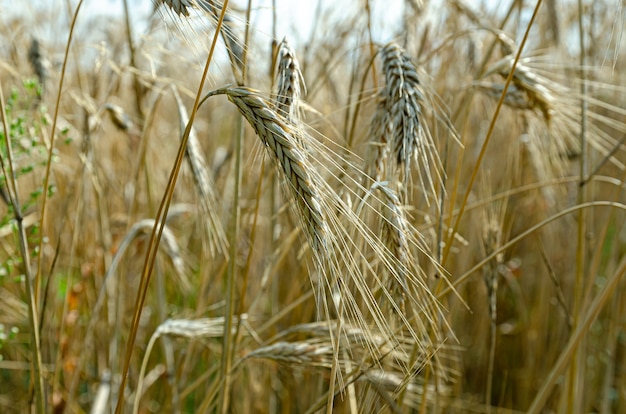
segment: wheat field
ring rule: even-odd
[[[623,1],[559,0],[517,1],[424,0],[312,2],[314,13],[294,18],[283,1],[195,0],[115,1],[122,13],[97,14],[92,1],[61,0],[20,4],[0,0],[0,385],[0,413],[76,413],[626,413],[626,307],[622,299],[626,267],[626,99],[624,27],[626,16]]]

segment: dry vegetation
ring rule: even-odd
[[[345,1],[340,8],[322,3],[308,19],[312,33],[294,31],[298,25],[271,2],[192,0],[160,0],[151,15],[141,16],[134,2],[123,0],[125,15],[92,18],[80,0],[32,4],[0,16],[0,412],[164,412],[277,413],[626,412],[626,304],[623,300],[626,235],[626,83],[624,77],[623,2],[582,0],[502,1],[489,8],[460,0],[395,2],[402,12],[391,17],[384,1]]]

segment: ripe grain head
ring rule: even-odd
[[[293,123],[297,124],[300,117],[300,101],[302,94],[306,92],[304,80],[297,57],[296,58],[295,52],[285,38],[280,44],[278,48],[277,90],[276,101],[279,113]]]
[[[301,129],[303,141],[298,142],[293,131],[296,127],[278,114],[271,103],[258,92],[244,87],[229,87],[212,91],[209,95],[226,94],[253,128],[283,176],[291,199],[313,254],[314,272],[320,275],[319,279],[311,277],[316,289],[317,309],[324,320],[339,318],[344,326],[357,326],[368,338],[362,341],[362,347],[368,351],[370,360],[377,361],[386,353],[380,350],[386,347],[394,350],[403,336],[409,336],[420,349],[430,347],[427,331],[437,332],[436,316],[440,311],[439,305],[426,285],[418,267],[402,263],[402,254],[397,254],[363,218],[368,215],[354,211],[356,206],[378,217],[384,216],[362,197],[368,191],[359,184],[366,177],[359,167],[332,151]],[[408,223],[395,223],[393,231],[408,232],[400,234],[401,241],[416,242],[408,234],[413,232]],[[411,309],[411,316],[402,314],[402,295],[390,292],[393,287],[405,284],[406,309]],[[354,341],[344,329],[339,340]],[[389,309],[394,309],[394,322],[390,321]],[[405,370],[409,368],[404,357],[402,364]],[[328,183],[337,179],[337,188]],[[378,345],[376,338],[380,338],[385,345]],[[355,197],[357,204],[350,202],[350,197]],[[388,301],[391,306],[384,306],[382,301]],[[391,223],[397,216],[386,220]],[[411,245],[417,250],[422,247]],[[311,159],[317,160],[313,166]]]
[[[164,4],[169,7],[172,11],[178,15],[189,16],[189,9],[193,8],[197,3],[193,0],[154,0],[156,5]]]
[[[440,172],[441,164],[434,141],[424,121],[424,105],[426,101],[416,67],[407,53],[395,43],[390,43],[381,48],[379,52],[381,58],[385,84],[379,95],[379,103],[372,122],[372,139],[376,154],[374,158],[374,168],[367,168],[371,171],[375,170],[379,180],[382,173],[385,181],[393,181],[399,176],[403,194],[409,189],[412,183],[412,171],[416,169],[421,187],[425,194],[436,194],[435,183],[440,180]],[[418,163],[417,167],[412,166],[413,161]]]
[[[294,201],[306,235],[312,247],[320,257],[326,256],[328,226],[322,206],[323,201],[317,184],[318,180],[314,179],[315,169],[306,157],[293,132],[288,122],[277,114],[270,103],[257,92],[251,89],[243,87],[232,87],[216,91],[216,93],[225,93],[230,101],[234,103],[266,147],[282,173]]]

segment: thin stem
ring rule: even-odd
[[[132,68],[136,68],[136,57],[135,48],[133,40],[132,27],[129,10],[128,4],[128,0],[123,1],[125,20],[127,40],[129,48],[130,58],[130,65]],[[141,102],[142,101],[141,96],[142,95],[140,82],[138,81],[138,77],[137,72],[133,72],[133,82],[135,94],[136,104],[136,109],[139,116],[143,117],[143,114]]]
[[[57,122],[59,113],[60,103],[66,73],[67,65],[69,58],[70,48],[79,11],[84,1],[80,0],[74,12],[71,23],[62,66],[61,71],[52,124],[44,178],[41,213],[40,212],[41,232],[41,236],[39,241],[38,254],[38,262],[39,264],[35,278],[35,301],[39,300],[38,296],[39,288],[41,285],[42,260],[44,236],[45,234],[44,228],[46,221],[48,190],[50,179],[53,151],[55,144]]]
[[[164,228],[167,215],[177,180],[184,157],[189,136],[197,113],[208,72],[224,17],[228,1],[225,0],[204,68],[198,88],[193,108],[189,116],[189,120],[182,138],[174,165],[172,169],[164,195],[162,199],[148,244],[148,250],[146,254],[135,306],[135,310],[127,344],[123,370],[119,390],[119,396],[116,407],[115,414],[121,414],[124,401],[124,394],[130,366],[130,362],[141,315],[145,301],[147,290],[154,267],[159,244]]]
[[[487,378],[487,382],[485,394],[485,403],[488,414],[492,413],[492,398],[496,348],[497,336],[497,275],[497,268],[493,268],[490,276],[491,280],[487,280],[488,286],[490,306],[490,336],[488,360]]]
[[[239,132],[235,141],[235,164],[234,195],[233,200],[231,225],[229,239],[230,247],[228,267],[226,282],[226,314],[224,326],[223,344],[223,348],[220,373],[220,377],[222,382],[221,399],[221,412],[226,414],[229,410],[230,402],[230,394],[231,372],[233,348],[233,335],[232,331],[235,306],[235,283],[238,239],[240,215],[240,196],[241,180],[242,176],[241,171],[242,143],[245,129],[244,128],[243,117],[238,117],[238,128]]]
[[[234,195],[233,200],[231,229],[229,238],[230,248],[226,287],[227,298],[223,340],[224,340],[220,376],[223,382],[221,393],[221,413],[229,413],[231,388],[232,362],[235,342],[237,335],[232,333],[234,312],[236,308],[236,287],[235,280],[237,273],[236,267],[240,220],[240,204],[242,173],[241,167],[242,157],[242,144],[245,134],[245,127],[242,115],[238,117],[238,132],[235,144]],[[244,85],[247,80],[247,46],[249,37],[250,17],[252,6],[252,0],[248,0],[248,5],[246,13],[246,24],[242,62],[242,76],[241,81]],[[222,14],[227,7],[224,4]]]
[[[530,31],[537,16],[543,0],[538,0],[529,23],[527,27],[504,86],[502,93],[496,107],[493,115],[485,138],[468,183],[466,191],[462,200],[460,210],[454,225],[442,259],[442,265],[444,265],[450,252],[451,240],[458,231],[461,219],[463,215],[470,195],[473,189],[473,184],[476,178],[487,148],[495,129],[495,125],[497,120],[509,87],[511,83],[518,62],[528,38]]]
[[[330,381],[328,394],[328,398],[326,406],[326,414],[332,414],[333,410],[335,390],[335,384],[340,371],[338,374],[339,362],[339,352],[341,340],[341,332],[343,319],[343,315],[345,303],[344,298],[340,298],[340,304],[338,312],[336,331],[335,330],[334,339],[332,331],[329,327],[329,332],[331,340],[333,343],[333,357],[330,376]],[[341,283],[341,279],[337,282]]]
[[[549,396],[554,385],[563,372],[567,368],[569,360],[575,360],[575,354],[581,342],[605,305],[615,292],[626,270],[626,259],[623,259],[618,269],[608,280],[601,291],[592,303],[577,329],[568,342],[558,359],[548,377],[540,388],[527,413],[534,414],[541,412]]]
[[[0,119],[3,125],[8,165],[5,165],[4,160],[0,156],[0,162],[3,174],[7,183],[11,183],[8,187],[8,196],[12,206],[17,225],[19,246],[24,268],[24,282],[26,289],[28,304],[28,309],[29,327],[31,331],[31,338],[33,349],[31,374],[32,384],[34,388],[36,404],[36,413],[45,413],[44,385],[41,368],[42,364],[38,310],[38,306],[34,291],[31,265],[27,241],[21,208],[19,201],[19,195],[17,181],[14,173],[11,140],[8,129],[9,122],[6,117],[6,110],[2,88],[0,83]]]
[[[587,141],[586,137],[587,121],[587,104],[586,95],[587,91],[585,63],[586,65],[583,23],[583,9],[582,0],[578,0],[578,22],[579,28],[580,68],[579,75],[581,79],[580,87],[581,99],[581,115],[579,140],[581,153],[579,158],[580,178],[581,184],[587,176]],[[585,269],[586,231],[587,212],[584,208],[578,212],[577,223],[576,272],[574,294],[573,327],[577,329],[581,314],[581,309]],[[568,395],[567,402],[568,412],[578,412],[581,408],[581,399],[582,393],[578,392],[582,375],[584,375],[584,363],[581,359],[582,353],[579,348],[574,356],[568,380]],[[587,198],[588,186],[579,186],[577,196],[578,205],[584,203]]]
[[[473,97],[473,91],[469,90],[462,98],[453,115],[451,118],[452,122],[456,124],[463,114],[463,129],[469,128],[469,111]],[[462,162],[465,151],[459,151],[454,164],[458,166],[451,186],[449,206],[455,206],[459,187],[461,180]],[[492,55],[497,44],[501,41],[496,37],[488,48],[482,61],[474,76],[475,79],[479,79],[483,74]],[[456,235],[452,232],[448,241],[445,245],[443,253],[441,256],[441,264],[444,265],[451,247],[453,238]],[[500,25],[500,29],[504,28],[513,13],[516,2],[515,0],[508,10]],[[466,131],[459,135],[462,137],[462,148],[465,148],[465,141],[468,135]],[[452,216],[446,224],[446,228],[452,228]],[[504,86],[508,89],[509,81]],[[501,98],[505,96],[504,92]]]
[[[558,212],[552,216],[547,218],[531,227],[501,246],[492,253],[485,257],[471,268],[461,275],[448,287],[437,293],[436,297],[440,300],[448,294],[454,291],[454,289],[464,283],[473,273],[481,268],[487,263],[503,252],[523,239],[541,228],[563,217],[582,209],[598,207],[602,206],[616,208],[626,211],[626,204],[609,201],[594,201],[571,207]]]

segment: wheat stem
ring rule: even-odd
[[[218,21],[218,29],[215,34],[210,48],[199,84],[195,102],[186,128],[181,141],[174,165],[171,172],[166,189],[157,213],[156,220],[157,225],[153,228],[148,245],[148,250],[146,254],[139,288],[135,305],[135,310],[127,344],[119,391],[119,396],[115,410],[115,414],[121,414],[124,403],[124,394],[132,355],[140,319],[156,257],[157,248],[165,225],[164,219],[167,215],[186,149],[188,139],[200,102],[203,87],[207,77],[209,68],[217,40],[220,25],[222,20]],[[223,18],[228,1],[226,0],[222,12],[221,18]]]
[[[579,345],[585,338],[591,326],[605,305],[617,290],[619,283],[626,272],[626,260],[623,259],[618,268],[607,281],[598,295],[590,305],[586,313],[581,318],[576,330],[569,340],[552,369],[550,373],[540,388],[527,412],[529,414],[535,414],[542,411],[547,400],[554,385],[563,372],[567,367],[569,363],[575,361]]]
[[[508,75],[501,95],[493,114],[484,140],[477,158],[469,180],[467,184],[467,189],[461,202],[461,206],[453,227],[452,233],[446,244],[441,264],[445,266],[447,261],[452,244],[452,237],[458,232],[461,219],[464,215],[465,209],[481,164],[486,152],[487,147],[493,135],[495,129],[495,125],[506,96],[506,93],[512,81],[516,66],[520,58],[528,38],[530,31],[537,16],[543,0],[538,0],[530,20],[528,24],[512,65],[512,68]]]
[[[42,372],[42,359],[38,305],[33,278],[27,236],[25,230],[23,216],[19,198],[18,186],[13,161],[13,156],[11,142],[11,136],[8,130],[9,121],[6,116],[7,115],[2,87],[0,83],[0,120],[2,121],[7,160],[7,166],[0,155],[0,161],[3,174],[7,183],[11,183],[8,187],[8,197],[11,203],[17,227],[19,247],[24,269],[24,282],[27,297],[29,325],[33,350],[31,354],[33,359],[31,363],[31,382],[35,395],[35,411],[42,414],[46,412],[45,391]]]
[[[579,167],[580,171],[580,182],[584,181],[587,175],[587,161],[588,157],[587,142],[587,103],[586,98],[587,94],[586,73],[584,69],[586,64],[585,33],[583,23],[583,17],[584,13],[582,1],[577,0],[578,12],[579,44],[580,49],[579,56],[581,69],[579,74],[581,78],[580,91],[581,96],[580,103],[580,129],[579,133],[580,147]],[[584,277],[585,273],[587,242],[586,244],[587,228],[587,212],[584,208],[578,211],[577,224],[576,266],[575,275],[573,315],[573,326],[575,330],[579,323],[582,311]],[[581,412],[582,394],[579,390],[584,378],[585,366],[584,354],[577,349],[573,357],[568,379],[567,407],[569,412]],[[577,203],[582,204],[587,200],[590,186],[578,186]]]

